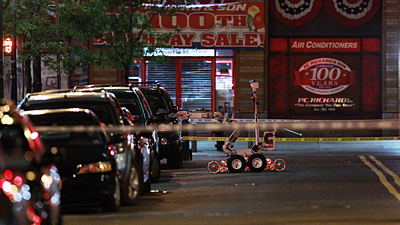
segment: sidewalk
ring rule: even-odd
[[[317,151],[324,150],[352,151],[363,150],[387,150],[400,151],[400,141],[395,141],[392,140],[388,141],[325,141],[327,142],[322,141],[310,142],[312,141],[286,142],[276,142],[277,147],[277,151],[292,151],[313,150]],[[197,148],[197,152],[213,151],[217,151],[215,146],[216,142],[214,141],[198,141],[192,142],[189,145],[193,152],[194,149],[192,145],[196,142]],[[251,147],[254,144],[250,142],[238,141],[234,143],[234,149],[246,149]]]

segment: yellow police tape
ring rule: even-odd
[[[309,142],[324,141],[328,141],[332,142],[333,141],[372,141],[393,140],[400,140],[400,137],[336,137],[337,138],[333,137],[329,138],[276,138],[275,140],[278,142]],[[207,137],[187,136],[183,136],[182,139],[188,141],[227,141],[227,137]],[[235,141],[255,141],[255,137],[240,137]]]

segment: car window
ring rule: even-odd
[[[151,118],[153,115],[151,108],[147,100],[143,94],[139,89],[138,92],[137,91],[139,98],[140,98],[142,103],[143,103],[143,107],[145,108],[144,112],[148,118]]]
[[[140,113],[138,113],[138,107],[137,103],[127,102],[120,102],[121,106],[127,108],[130,112],[132,116],[135,120],[137,119],[141,119],[142,117]]]
[[[111,89],[107,91],[109,91],[115,94],[119,101],[121,106],[127,108],[135,119],[140,119],[147,118],[150,116],[143,114],[145,113],[143,109],[142,108],[143,106],[138,98],[138,97],[135,92],[128,90],[113,90]]]
[[[90,103],[86,101],[80,101],[73,99],[76,101],[53,102],[42,101],[34,102],[29,102],[29,104],[23,104],[21,109],[28,110],[50,109],[69,108],[83,108],[92,110],[96,114],[99,119],[104,125],[109,126],[117,125],[120,123],[115,119],[120,117],[117,116],[119,115],[115,115],[115,111],[113,111],[117,106],[111,106],[105,102],[101,102],[91,101]]]
[[[34,125],[39,126],[63,126],[84,125],[99,125],[99,122],[95,120],[88,115],[84,114],[77,115],[77,113],[61,113],[63,114],[55,113],[49,113],[51,114],[47,114],[29,115],[29,116]]]
[[[21,126],[17,124],[13,124],[15,125],[5,125],[7,126],[2,125],[0,128],[0,139],[2,143],[2,147],[3,151],[6,155],[12,155],[17,156],[19,155],[24,156],[25,152],[26,151],[30,149],[26,138],[25,137],[24,132]]]
[[[93,131],[83,132],[69,132],[50,131],[46,132],[39,132],[40,136],[44,143],[49,144],[51,143],[67,145],[97,145],[106,144],[104,136],[102,136],[100,132]]]
[[[99,121],[95,120],[85,113],[61,113],[63,114],[55,113],[46,114],[29,115],[30,119],[35,126],[86,126],[100,126]],[[105,139],[100,132],[96,131],[76,132],[68,132],[51,131],[47,132],[39,132],[40,136],[44,142],[49,143],[61,143],[65,144],[71,141],[77,143],[78,141],[84,144],[100,144],[105,143]]]
[[[168,106],[168,104],[162,96],[162,95],[155,91],[153,92],[146,92],[145,94],[146,98],[150,105],[151,111],[152,109],[153,114],[167,114],[172,113],[172,108],[171,110]]]

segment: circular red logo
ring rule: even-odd
[[[351,71],[351,69],[344,63],[336,59],[328,58],[317,58],[309,61],[302,65],[299,71],[295,71],[296,80],[294,84],[299,85],[307,91],[315,94],[322,95],[330,95],[338,93],[346,89],[350,85],[355,85],[354,76],[356,71]]]

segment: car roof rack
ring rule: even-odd
[[[114,87],[131,87],[131,85],[129,84],[119,83],[115,83],[117,84],[95,84],[85,85],[75,86],[73,89],[73,91],[75,91],[79,89],[97,88],[101,88]]]
[[[152,84],[154,85],[150,87],[153,87],[157,89],[159,89],[161,88],[161,84],[159,82],[155,81],[151,81],[147,82],[137,82],[125,83],[107,84],[98,84],[80,85],[76,86],[70,91],[74,92],[79,89],[99,88],[114,87],[130,87],[128,88],[140,87],[144,84]],[[145,85],[146,87],[151,85]]]
[[[157,89],[161,88],[161,84],[157,81],[150,81],[146,82],[132,82],[128,84],[135,87],[139,87],[143,85],[141,84],[153,84],[156,89],[157,87]]]

